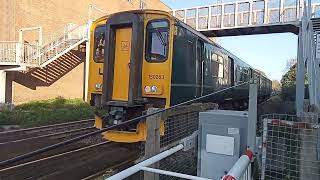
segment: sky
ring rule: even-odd
[[[263,71],[271,79],[281,80],[288,59],[295,58],[297,55],[297,36],[291,33],[279,33],[277,34],[251,35],[243,36],[235,36],[218,38],[218,43],[223,47],[235,55],[255,68]],[[207,5],[216,3],[218,0],[161,0],[168,5],[173,9],[186,8],[196,6]],[[230,2],[235,0],[219,0],[222,2]]]

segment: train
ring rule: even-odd
[[[149,107],[165,108],[233,86],[237,87],[210,97],[204,100],[217,103],[223,107],[236,109],[247,104],[249,91],[248,82],[253,79],[258,86],[258,100],[262,101],[269,98],[272,90],[271,81],[260,71],[255,69],[222,47],[191,27],[176,18],[171,13],[155,10],[133,10],[117,13],[102,17],[92,23],[91,28],[90,47],[86,101],[93,106],[101,107],[107,111],[108,122],[98,123],[100,128],[107,125],[120,123],[130,118],[139,116]]]

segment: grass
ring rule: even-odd
[[[95,109],[91,107],[80,99],[65,99],[60,97],[56,97],[58,98],[47,100],[39,101],[35,101],[15,106],[12,110],[6,109],[0,112],[0,125],[18,125],[23,128],[54,124],[66,122],[77,121],[77,120],[94,118],[94,113]]]

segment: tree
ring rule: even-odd
[[[295,97],[296,81],[296,66],[295,64],[291,66],[287,72],[287,73],[284,74],[281,80],[282,87],[281,90],[281,96],[283,100],[291,101],[295,101]]]
[[[281,86],[282,84],[281,92],[281,96],[283,100],[294,101],[295,101],[296,85],[296,72],[297,68],[296,63],[297,62],[296,59],[290,59],[287,61],[287,65],[285,69],[286,71],[281,80]],[[307,80],[307,76],[305,73],[305,98],[308,98],[308,93],[307,84],[308,84]]]
[[[279,81],[277,80],[272,80],[272,88],[273,92],[280,92],[281,90],[281,85]]]
[[[292,66],[294,66],[297,62],[297,58],[291,58],[287,60],[285,68],[284,67],[283,72],[284,74],[288,72]]]

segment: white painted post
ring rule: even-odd
[[[211,29],[211,16],[212,10],[212,6],[208,6],[209,10],[208,8],[208,25],[207,23],[208,27],[207,29]]]
[[[6,100],[5,95],[6,97],[6,72],[1,70],[0,70],[0,106],[5,103],[6,103],[5,98]]]
[[[89,70],[90,54],[90,45],[91,31],[90,29],[92,22],[89,18],[88,22],[87,33],[86,49],[86,53],[85,68],[85,77],[84,82],[85,80],[84,85],[84,98],[85,102],[88,102],[89,104],[88,99],[88,86],[89,74]]]
[[[253,9],[253,2],[255,1],[250,1],[249,4],[249,26],[252,25],[252,21]]]
[[[239,3],[235,3],[234,6],[235,4],[234,13],[235,14],[234,17],[235,15],[234,19],[235,23],[234,21],[234,27],[237,27],[238,23],[237,20],[238,22],[238,9]]]
[[[268,0],[264,0],[264,24],[268,24],[268,13],[269,15],[268,10]]]
[[[221,30],[224,26],[224,6],[222,3],[221,8]]]
[[[280,4],[279,17],[279,22],[283,22],[284,20],[284,0],[280,0]]]
[[[20,63],[21,63],[23,50],[24,46],[23,43],[19,42],[17,43],[16,44],[16,48],[15,46],[16,50],[15,61],[18,66]]]
[[[184,12],[184,22],[186,25],[187,21],[187,9],[185,9]]]
[[[249,93],[249,97],[248,122],[248,132],[247,143],[250,149],[255,153],[256,141],[256,132],[257,114],[257,101],[258,87],[254,79],[252,81],[249,86],[250,86]]]

